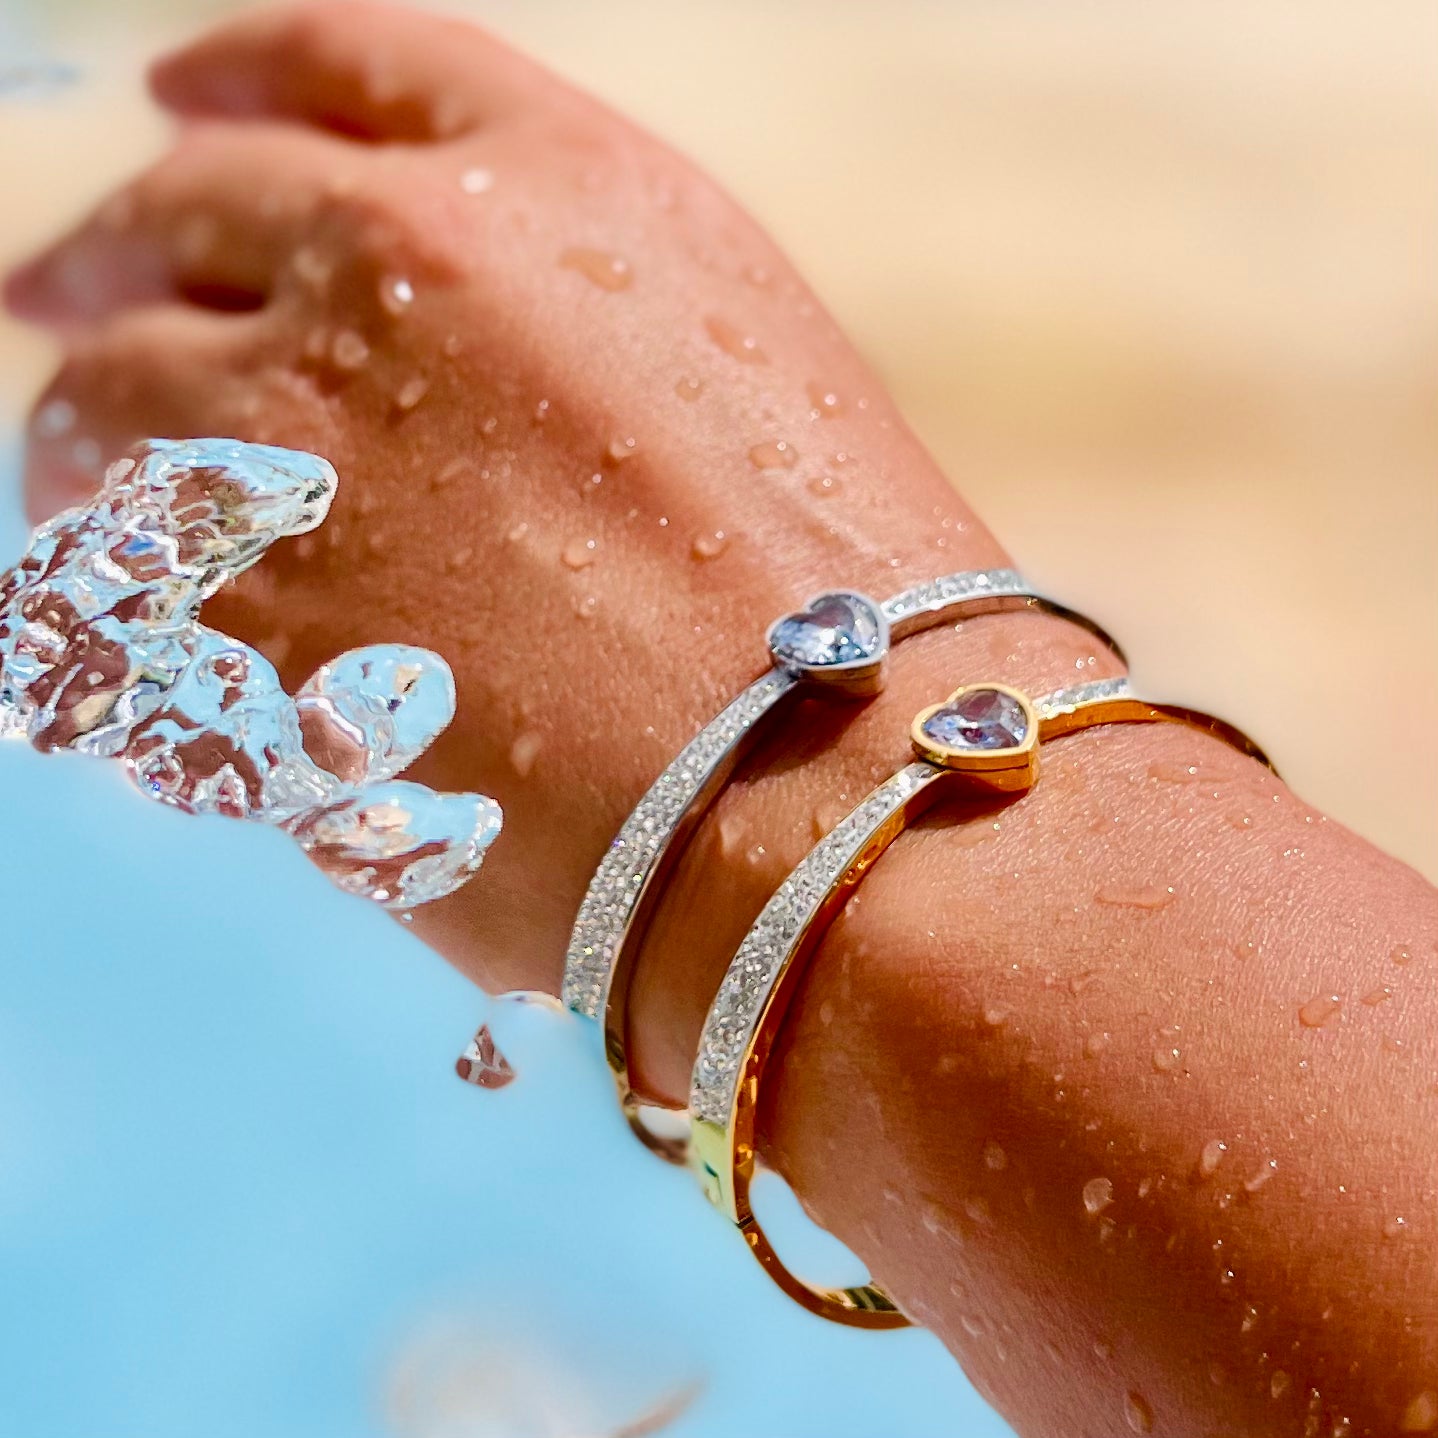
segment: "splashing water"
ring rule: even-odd
[[[500,807],[479,794],[442,794],[396,779],[454,718],[455,688],[448,665],[430,650],[383,644],[350,651],[322,666],[292,700],[271,664],[254,649],[198,622],[201,603],[283,537],[306,534],[325,520],[338,481],[330,464],[313,454],[221,439],[150,442],[110,467],[91,505],[66,511],[38,529],[17,566],[0,574],[0,738],[23,738],[42,751],[64,749],[120,760],[141,793],[190,813],[213,813],[283,826],[335,884],[390,908],[407,909],[451,892],[472,876],[501,826]]]

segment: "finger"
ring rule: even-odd
[[[269,327],[263,316],[217,316],[182,304],[128,310],[74,342],[59,370],[36,401],[29,426],[25,465],[25,500],[32,521],[38,521],[93,494],[105,466],[142,438],[237,434],[261,440],[255,427],[275,422],[283,406],[262,403],[258,357],[269,347]]]
[[[377,4],[321,0],[242,16],[156,63],[149,76],[153,93],[162,104],[181,113],[271,117],[302,121],[356,139],[378,142],[420,142],[448,138],[475,129],[525,103],[537,83],[560,89],[542,70],[471,24]]]
[[[76,229],[7,277],[4,301],[20,318],[55,325],[95,322],[125,308],[179,299],[218,310],[251,310],[261,307],[274,288],[276,273],[291,258],[318,205],[347,185],[356,158],[350,149],[326,137],[284,126],[211,124],[187,134],[171,153],[103,204]]]

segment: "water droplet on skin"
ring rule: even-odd
[[[748,265],[743,268],[742,273],[745,280],[756,287],[763,288],[768,286],[772,278],[770,271],[760,265]]]
[[[594,619],[599,603],[597,596],[588,595],[586,596],[574,596],[571,602],[572,607],[577,617],[586,620]]]
[[[985,1332],[983,1323],[980,1318],[965,1314],[960,1317],[961,1325],[966,1333],[972,1338],[977,1339],[983,1337]]]
[[[1181,1060],[1180,1050],[1176,1048],[1158,1048],[1153,1051],[1152,1058],[1152,1064],[1155,1070],[1161,1072],[1171,1072],[1178,1068]]]
[[[1401,967],[1406,966],[1411,963],[1412,955],[1408,948],[1400,945],[1393,948],[1390,953],[1390,958],[1393,963]]]
[[[346,371],[355,371],[362,367],[368,359],[370,353],[369,346],[359,333],[351,329],[339,329],[330,341],[329,352],[331,361],[336,368]]]
[[[1085,1039],[1084,1048],[1085,1054],[1089,1057],[1096,1057],[1108,1048],[1112,1036],[1107,1031],[1097,1031],[1089,1034]]]
[[[992,1216],[987,1202],[981,1195],[966,1199],[964,1207],[966,1216],[974,1223],[981,1226],[989,1226],[992,1222]]]
[[[1393,989],[1385,985],[1369,991],[1362,996],[1362,1001],[1366,1006],[1374,1007],[1387,1001],[1393,997]]]
[[[1157,761],[1150,764],[1147,771],[1149,777],[1157,782],[1173,784],[1181,784],[1195,781],[1199,776],[1199,770],[1196,765],[1175,763],[1171,761]]]
[[[992,1140],[985,1145],[983,1156],[985,1165],[991,1171],[1003,1171],[1007,1166],[1008,1161],[1006,1153],[1000,1145]]]
[[[1384,1237],[1391,1240],[1399,1237],[1407,1231],[1407,1220],[1402,1216],[1396,1216],[1386,1221],[1383,1226],[1383,1233]]]
[[[706,332],[717,347],[732,358],[746,364],[766,364],[767,357],[754,336],[743,331],[724,318],[717,316],[708,316],[704,321]]]
[[[91,437],[82,437],[74,441],[71,447],[72,461],[77,468],[89,474],[98,476],[102,469],[103,454],[99,442]]]
[[[1141,1394],[1136,1391],[1130,1391],[1126,1395],[1124,1413],[1128,1427],[1135,1433],[1146,1434],[1152,1432],[1153,1414],[1151,1407]]]
[[[1246,1307],[1240,1326],[1241,1332],[1245,1334],[1250,1333],[1257,1324],[1259,1316],[1257,1309],[1251,1305]]]
[[[1092,1350],[1095,1356],[1103,1361],[1108,1361],[1112,1355],[1112,1348],[1110,1344],[1101,1340],[1096,1340],[1092,1346]]]
[[[939,1206],[931,1201],[926,1201],[923,1206],[921,1213],[921,1220],[926,1231],[936,1236],[943,1234],[947,1231],[947,1216]]]
[[[76,408],[71,402],[62,398],[56,398],[47,402],[36,411],[31,423],[31,432],[38,439],[53,439],[61,437],[73,429],[77,418]]]
[[[1245,1191],[1251,1194],[1258,1192],[1277,1174],[1278,1164],[1276,1159],[1270,1158],[1246,1180],[1243,1185]]]
[[[494,175],[489,169],[481,167],[471,167],[462,172],[459,182],[460,188],[464,193],[474,195],[486,193],[492,189],[494,184]]]
[[[839,481],[832,476],[824,474],[815,476],[806,481],[806,487],[811,494],[824,499],[837,497],[841,487]]]
[[[405,313],[416,297],[412,284],[407,278],[400,276],[386,276],[379,282],[379,296],[382,307],[390,314],[396,316]]]
[[[541,398],[536,405],[533,417],[534,424],[544,424],[548,419],[551,403],[547,398]]]
[[[462,340],[458,334],[449,334],[442,344],[442,352],[446,358],[454,359],[459,356],[463,348]]]
[[[559,262],[561,267],[575,271],[601,289],[611,292],[627,290],[633,284],[633,273],[629,262],[622,257],[605,251],[583,247],[569,247],[562,252]]]
[[[581,570],[593,564],[597,557],[597,539],[581,540],[577,539],[567,543],[561,554],[562,562],[569,568],[576,571]]]
[[[1281,1398],[1291,1389],[1291,1377],[1286,1371],[1279,1369],[1274,1371],[1271,1377],[1269,1386],[1270,1396],[1276,1400]]]
[[[711,560],[723,554],[728,547],[729,541],[724,531],[717,531],[710,534],[701,534],[694,539],[692,546],[693,557],[697,560]]]
[[[1390,1035],[1385,1035],[1382,1040],[1382,1047],[1385,1052],[1396,1055],[1402,1052],[1405,1046],[1403,1040]]]
[[[1320,1028],[1336,1020],[1339,1015],[1342,1004],[1341,996],[1334,994],[1320,994],[1308,1000],[1299,1007],[1298,1016],[1300,1023],[1306,1028]]]
[[[1212,1176],[1227,1153],[1228,1147],[1224,1140],[1214,1139],[1207,1142],[1202,1148],[1198,1162],[1198,1173],[1203,1179]]]
[[[1095,892],[1095,901],[1104,905],[1151,910],[1160,910],[1172,902],[1176,896],[1173,887],[1104,885]]]
[[[463,572],[472,562],[475,550],[470,546],[464,546],[451,553],[446,562],[446,568],[453,573]]]
[[[1425,1390],[1414,1397],[1406,1406],[1400,1424],[1399,1432],[1405,1434],[1427,1434],[1438,1430],[1438,1392],[1431,1390]]]
[[[1227,1383],[1228,1379],[1227,1371],[1221,1363],[1215,1362],[1210,1364],[1208,1372],[1211,1385],[1221,1387]]]
[[[394,403],[398,409],[406,412],[416,407],[428,391],[429,385],[428,379],[421,375],[415,375],[406,380],[395,393]]]
[[[806,390],[810,405],[810,419],[830,418],[842,413],[843,405],[839,395],[829,386],[814,381],[809,383]]]
[[[702,393],[704,388],[703,381],[691,378],[682,378],[675,384],[675,393],[683,400],[690,402],[697,400]]]
[[[754,468],[760,470],[792,468],[798,460],[798,454],[794,447],[785,440],[762,442],[751,447],[748,453],[749,461]]]
[[[521,541],[528,532],[529,526],[527,522],[520,522],[507,531],[506,536],[507,541],[514,543]]]
[[[312,246],[302,245],[293,252],[290,259],[290,266],[301,282],[312,290],[319,292],[327,287],[333,273],[333,261]]]
[[[541,749],[543,741],[540,734],[531,731],[519,735],[511,746],[509,756],[511,767],[520,778],[527,778],[532,771]]]
[[[1008,1016],[1008,1011],[1001,1007],[991,1006],[985,1008],[982,1017],[986,1026],[997,1029],[1006,1023]]]
[[[1113,1190],[1112,1181],[1105,1177],[1097,1177],[1088,1181],[1084,1186],[1082,1192],[1082,1200],[1085,1211],[1091,1217],[1097,1216],[1112,1202]]]
[[[616,436],[609,441],[605,451],[605,459],[612,464],[620,464],[634,456],[637,452],[637,439],[633,436]]]

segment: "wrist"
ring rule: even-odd
[[[663,900],[645,939],[631,989],[629,1031],[633,1076],[640,1091],[661,1101],[683,1101],[705,1012],[725,969],[752,921],[780,881],[818,839],[873,788],[912,758],[907,735],[913,714],[965,682],[994,678],[1040,694],[1083,679],[1121,674],[1120,662],[1081,627],[1046,614],[1018,611],[985,615],[912,637],[894,649],[885,692],[862,706],[820,698],[805,700],[763,739],[706,816],[669,878]]]

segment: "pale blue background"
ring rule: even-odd
[[[781,1297],[683,1175],[652,1160],[621,1127],[588,1029],[542,1016],[502,1012],[522,1081],[495,1095],[459,1083],[451,1067],[488,1001],[384,916],[332,890],[278,834],[238,824],[186,819],[141,799],[109,764],[4,745],[0,759],[0,1438],[350,1438],[399,1432],[431,1438],[596,1438],[665,1393],[699,1379],[705,1392],[671,1432],[688,1436],[971,1438],[1004,1434],[937,1343],[924,1333],[858,1334],[809,1318]],[[387,1425],[383,1395],[402,1354],[444,1333],[471,1365],[536,1364],[571,1425],[515,1415],[397,1428]],[[0,457],[0,562],[19,553],[24,531],[14,499],[14,447]],[[503,1407],[492,1373],[469,1381]]]

